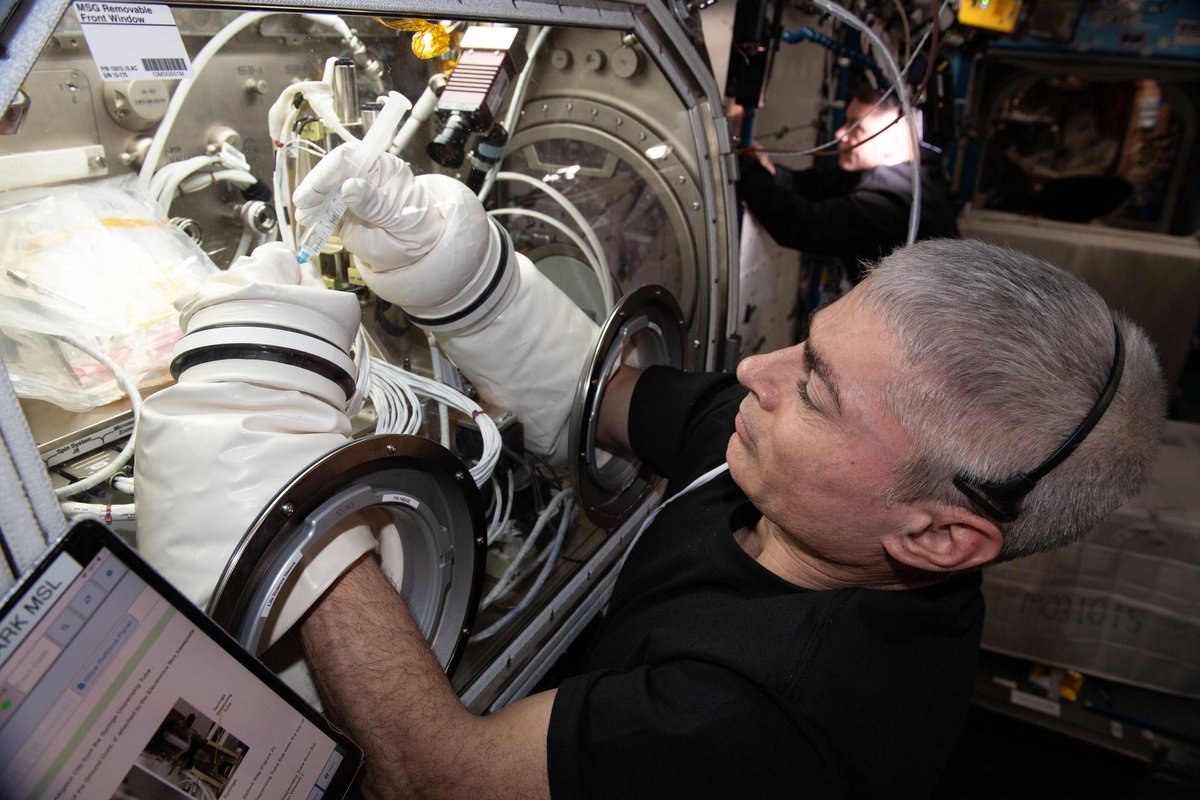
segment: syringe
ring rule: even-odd
[[[357,147],[352,150],[346,158],[347,167],[343,180],[363,176],[390,143],[396,129],[405,113],[411,108],[411,103],[402,95],[397,92],[389,92],[382,108],[371,127]],[[338,226],[346,210],[346,202],[342,199],[340,185],[324,201],[314,222],[307,228],[300,241],[297,252],[297,261],[303,265],[317,255]]]

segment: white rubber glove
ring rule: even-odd
[[[579,375],[597,328],[572,301],[523,256],[512,252],[476,197],[463,183],[443,175],[415,176],[402,160],[386,154],[363,178],[346,180],[342,191],[349,210],[342,224],[342,240],[358,261],[363,280],[380,297],[403,308],[422,327],[433,332],[446,353],[490,403],[514,413],[524,424],[528,449],[559,462],[566,456],[566,434]],[[344,145],[320,163],[298,188],[294,196],[298,221],[310,220],[345,172]]]
[[[443,230],[444,221],[437,207],[429,202],[424,189],[403,160],[385,153],[371,166],[365,178],[343,179],[347,170],[346,159],[358,143],[348,143],[338,147],[318,163],[294,192],[293,201],[297,222],[306,227],[313,223],[327,197],[341,186],[342,199],[347,203],[347,213],[341,224],[340,233],[344,246],[360,260],[378,271],[406,266],[425,255],[437,240],[431,233]]]
[[[135,477],[139,549],[143,556],[198,605],[205,605],[235,546],[267,502],[304,466],[348,439],[351,427],[344,412],[345,394],[331,381],[293,364],[233,358],[199,364],[181,373],[178,383],[150,396],[143,404],[135,450]],[[286,247],[274,244],[261,247],[177,302],[185,334],[207,328],[240,325],[280,326],[313,334],[348,353],[357,331],[359,311],[355,296],[326,289],[311,265],[301,267]],[[355,545],[337,559],[349,563],[375,544],[369,532],[355,534]]]

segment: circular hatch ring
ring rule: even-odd
[[[599,419],[599,404],[610,378],[621,364],[632,357],[640,367],[665,365],[687,370],[683,314],[671,293],[660,285],[646,285],[627,294],[616,304],[593,344],[577,387],[574,407],[570,421],[569,440],[573,448],[569,463],[578,503],[592,522],[601,527],[610,528],[617,526],[629,515],[652,486],[653,475],[650,469],[633,456],[626,457],[608,453],[596,447],[596,430]]]
[[[260,512],[228,561],[206,610],[212,618],[255,655],[266,649],[269,619],[303,571],[298,569],[338,534],[335,529],[347,516],[362,512],[383,516],[398,535],[402,560],[399,590],[440,664],[450,674],[463,650],[478,604],[485,558],[486,530],[480,497],[467,467],[447,450],[430,440],[418,436],[383,434],[350,442],[319,458],[292,478]]]

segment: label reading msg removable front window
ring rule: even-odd
[[[192,77],[191,65],[169,7],[164,5],[88,2],[75,2],[74,9],[102,80],[129,80],[143,78],[171,79]]]

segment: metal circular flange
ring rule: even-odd
[[[607,453],[596,448],[596,433],[600,404],[609,380],[626,357],[635,352],[639,366],[666,365],[684,369],[688,367],[684,342],[684,318],[672,294],[661,286],[647,285],[628,293],[614,307],[594,343],[580,377],[570,422],[569,441],[573,449],[569,462],[577,501],[592,522],[604,528],[614,527],[625,519],[651,487],[652,472],[637,459]]]
[[[264,627],[301,570],[297,568],[337,535],[331,530],[349,516],[360,512],[387,513],[399,534],[403,557],[401,593],[436,657],[449,674],[461,654],[478,604],[485,557],[485,526],[479,494],[467,468],[454,455],[431,440],[414,436],[387,434],[356,440],[334,450],[304,468],[268,503],[243,536],[225,568],[208,605],[208,614],[254,654],[265,649]]]
[[[661,158],[650,159],[645,152],[656,144],[666,145],[667,140],[659,131],[640,122],[637,109],[617,107],[591,97],[556,97],[526,101],[520,126],[513,134],[507,150],[511,154],[521,153],[529,163],[526,171],[512,163],[506,168],[538,175],[554,172],[554,166],[542,163],[537,147],[542,144],[581,142],[596,148],[613,158],[602,167],[580,169],[571,185],[584,186],[589,177],[604,180],[621,164],[626,165],[648,188],[665,217],[662,231],[675,243],[675,256],[665,263],[672,268],[646,273],[635,271],[626,284],[653,281],[667,285],[679,303],[693,335],[706,340],[709,311],[706,288],[709,284],[707,274],[713,272],[702,246],[697,244],[695,232],[705,230],[709,224],[701,209],[712,205],[705,202],[702,185],[692,178],[687,165],[675,148],[663,146]],[[616,235],[628,235],[629,230],[606,230],[604,220],[592,220],[602,243]],[[581,202],[562,186],[569,199]]]

